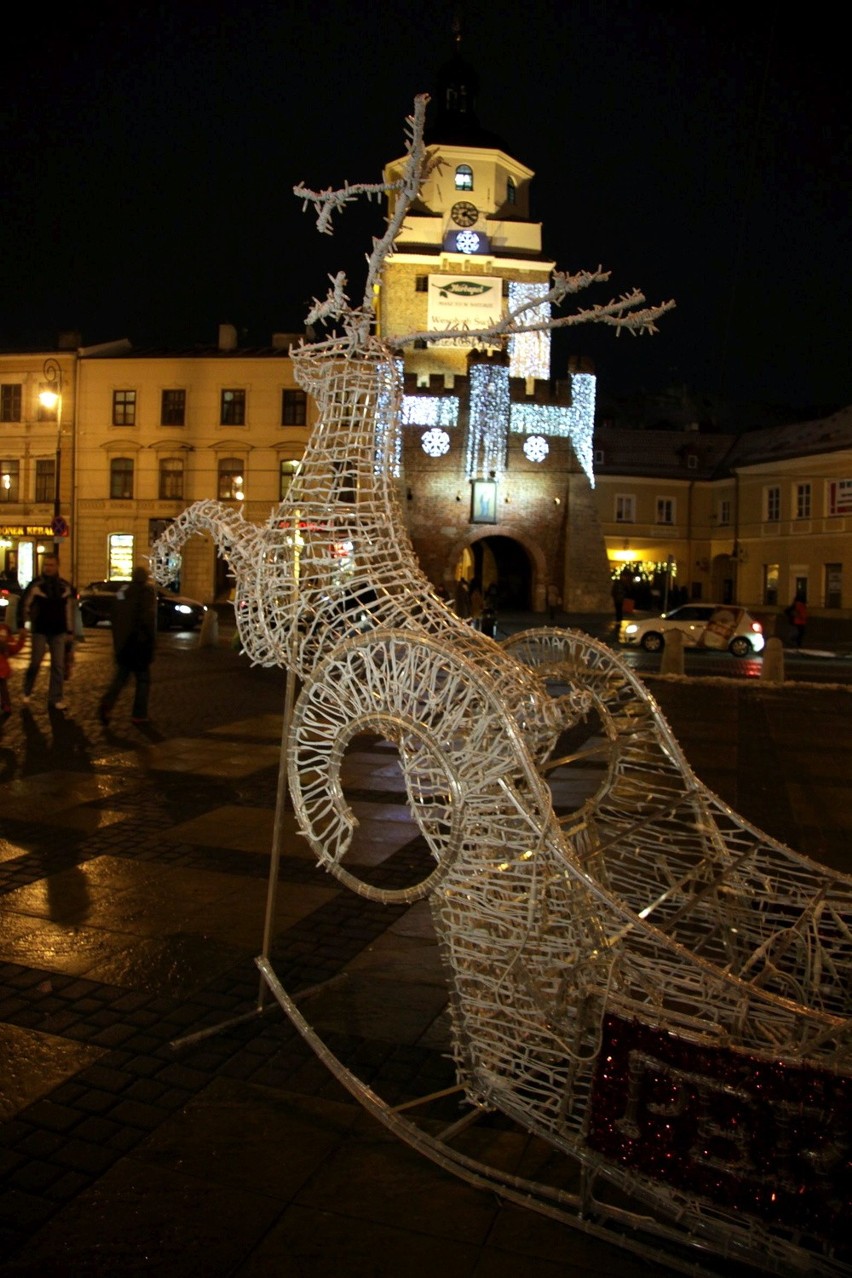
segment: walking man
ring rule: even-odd
[[[114,704],[132,674],[135,678],[135,686],[131,717],[134,724],[148,723],[148,701],[150,686],[150,664],[153,659],[157,630],[157,592],[150,580],[147,567],[139,566],[133,569],[131,582],[118,593],[111,620],[116,664],[114,676],[102,699],[99,712],[100,719],[105,724],[109,723]]]
[[[66,710],[67,704],[63,698],[66,660],[66,651],[72,648],[74,637],[74,614],[76,603],[72,586],[59,575],[59,562],[55,555],[49,554],[44,557],[41,574],[34,579],[27,591],[24,602],[24,622],[29,622],[31,637],[31,658],[24,677],[23,705],[28,706],[39,669],[46,652],[50,652],[50,675],[48,691],[48,705],[58,710]]]

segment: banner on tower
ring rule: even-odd
[[[502,278],[444,274],[428,276],[428,330],[438,332],[442,330],[465,328],[476,331],[490,326],[500,319],[503,309]],[[474,346],[480,343],[456,336],[439,344],[458,346]]]

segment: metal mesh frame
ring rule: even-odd
[[[839,1273],[829,1255],[784,1232],[610,1163],[587,1144],[589,1108],[605,1013],[613,1011],[683,1038],[763,1058],[848,1072],[850,1061],[849,953],[852,881],[821,869],[744,822],[696,779],[650,694],[608,649],[580,633],[547,629],[519,636],[501,647],[454,616],[424,578],[405,533],[389,459],[397,426],[400,386],[390,353],[377,342],[354,354],[333,343],[296,352],[297,377],[321,409],[300,473],[264,528],[255,528],[216,502],[201,502],[184,513],[155,548],[158,576],[171,576],[178,547],[196,531],[211,533],[235,572],[237,624],[244,648],[255,663],[284,665],[304,683],[292,715],[287,750],[290,789],[301,829],[327,869],[355,890],[383,901],[411,900],[428,893],[450,989],[453,1050],[460,1082],[474,1106],[500,1110],[651,1206],[662,1232],[790,1272]],[[358,731],[378,731],[396,744],[412,809],[435,866],[421,883],[397,893],[381,891],[352,877],[345,863],[354,822],[339,777],[346,745]],[[608,759],[605,780],[593,801],[564,820],[554,814],[546,777],[557,738],[594,706],[602,718]]]

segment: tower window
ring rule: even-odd
[[[428,275],[417,275],[415,278],[415,291],[424,293],[428,292]]]
[[[456,190],[472,191],[474,189],[473,174],[471,167],[469,165],[463,164],[457,167],[455,173],[455,186]]]
[[[516,185],[512,177],[508,175],[507,179],[506,196],[507,205],[516,205],[517,201],[517,192]]]

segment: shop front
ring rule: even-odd
[[[0,575],[4,581],[15,581],[24,588],[40,572],[44,555],[53,553],[56,539],[53,527],[49,524],[0,524]]]
[[[688,599],[687,587],[678,581],[677,561],[673,555],[663,560],[654,558],[652,552],[631,550],[627,551],[609,551],[610,574],[613,581],[620,580],[624,590],[624,612],[643,611],[658,612],[671,609]]]

